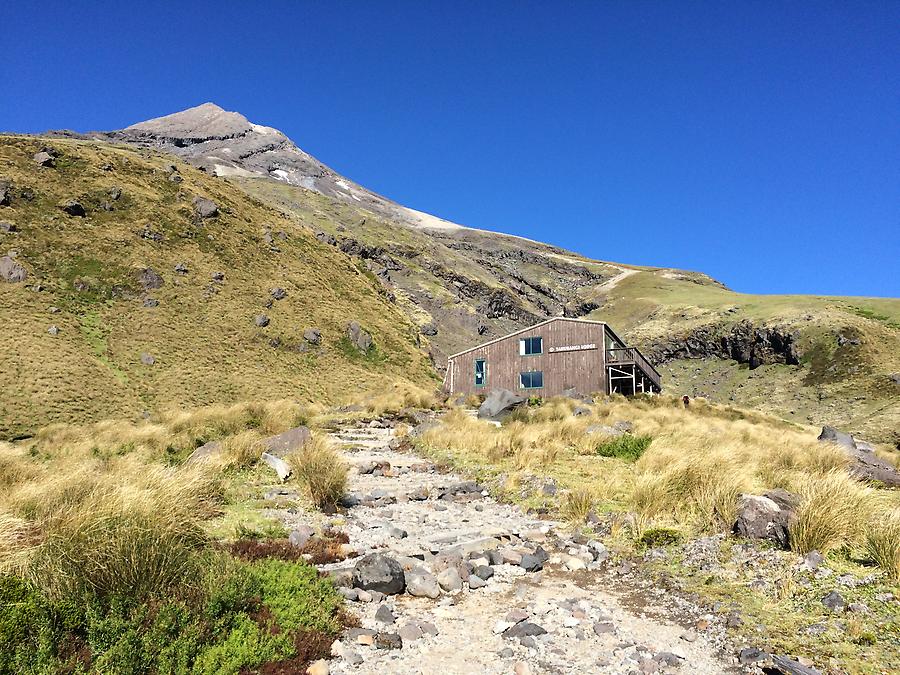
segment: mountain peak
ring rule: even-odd
[[[129,126],[127,130],[175,139],[202,140],[214,138],[223,139],[245,134],[253,129],[253,125],[240,113],[227,111],[211,101],[179,112],[152,119]]]

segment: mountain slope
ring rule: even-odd
[[[24,281],[0,281],[0,344],[4,363],[0,373],[0,437],[18,436],[54,421],[85,421],[169,407],[286,397],[337,402],[351,392],[381,388],[385,382],[404,379],[426,385],[435,380],[413,326],[370,278],[343,254],[318,241],[304,224],[251,198],[241,190],[162,153],[94,142],[2,136],[0,140],[0,187],[6,196],[0,209],[0,264],[28,271]],[[375,347],[365,354],[354,348],[347,339],[347,323],[355,320],[374,337]],[[200,218],[194,197],[210,198],[218,208],[218,215]],[[48,144],[57,155],[51,166],[39,166],[32,157]],[[305,329],[321,330],[319,346],[304,339]],[[277,286],[287,295],[278,301],[271,293]],[[269,325],[259,327],[255,319],[265,314]],[[69,204],[74,199],[85,213]]]
[[[607,319],[624,337],[653,355],[668,375],[663,384],[670,390],[762,408],[790,419],[841,424],[862,435],[900,443],[900,300],[801,296],[763,296],[736,294],[702,273],[598,261],[542,243],[465,227],[407,209],[354,183],[308,155],[277,130],[253,124],[241,115],[208,104],[116,131],[88,136],[173,152],[207,172],[226,176],[249,194],[308,225],[321,241],[339,249],[367,269],[403,313],[419,326],[438,370],[449,353],[554,315]]]

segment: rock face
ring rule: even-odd
[[[367,352],[373,346],[373,340],[371,335],[361,327],[357,321],[351,321],[347,327],[347,336],[352,346],[362,352]]]
[[[506,389],[498,389],[492,391],[478,409],[478,417],[482,419],[498,419],[525,402],[525,399]]]
[[[0,279],[9,283],[21,283],[27,278],[28,273],[25,267],[9,256],[0,257]]]
[[[406,587],[404,571],[398,561],[390,557],[378,553],[365,556],[355,564],[353,575],[353,586],[364,590],[375,591],[389,595],[402,593]]]
[[[648,351],[650,360],[662,362],[685,358],[699,358],[716,357],[748,364],[752,370],[764,364],[777,363],[797,365],[801,362],[796,343],[800,335],[783,327],[756,326],[751,321],[743,321],[732,326],[728,332],[723,333],[720,327],[715,325],[702,326],[681,337],[658,342],[651,346]]]
[[[889,487],[900,487],[900,472],[889,463],[874,454],[874,450],[869,444],[855,439],[852,435],[842,432],[831,426],[824,426],[818,440],[822,442],[834,443],[846,451],[853,461],[849,467],[850,473],[863,480],[881,483]]]
[[[212,218],[218,216],[219,212],[218,207],[214,202],[206,198],[197,196],[193,201],[195,212],[200,219]]]
[[[754,540],[769,540],[786,549],[789,545],[789,524],[792,512],[783,508],[775,501],[767,496],[747,495],[741,495],[739,502],[738,515],[733,527],[733,533]]]

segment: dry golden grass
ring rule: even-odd
[[[368,413],[375,415],[395,414],[406,408],[417,409],[431,409],[436,407],[439,402],[435,391],[430,391],[406,382],[395,382],[387,390],[351,397],[346,401],[350,405],[359,405]]]
[[[867,554],[880,567],[895,579],[900,580],[900,508],[895,508],[889,511],[877,514],[877,517],[872,519],[865,531],[865,546]]]
[[[825,552],[843,546],[862,547],[871,513],[897,501],[895,494],[870,489],[846,473],[849,459],[839,447],[816,441],[817,431],[757,413],[696,401],[686,410],[677,398],[659,397],[629,400],[618,397],[590,406],[590,415],[573,416],[574,402],[562,399],[549,400],[540,407],[516,411],[499,427],[472,418],[459,408],[448,413],[439,427],[426,431],[418,441],[426,450],[470,466],[485,463],[505,472],[537,470],[554,477],[577,498],[570,504],[563,500],[562,515],[575,514],[575,519],[585,507],[587,491],[610,508],[632,512],[635,536],[647,528],[672,525],[683,531],[712,532],[727,530],[734,522],[739,495],[781,487],[799,495],[798,518],[792,529],[796,551],[815,549]],[[636,463],[597,456],[598,446],[608,439],[601,434],[586,434],[587,427],[598,424],[610,426],[621,419],[632,422],[634,436],[649,436],[653,440]],[[888,539],[869,534],[870,550],[884,550]],[[888,546],[887,553],[879,554],[879,565],[893,554]]]
[[[584,523],[588,515],[595,506],[596,500],[593,491],[587,487],[578,487],[573,489],[564,495],[560,511],[564,518],[574,524],[579,524]]]
[[[312,438],[300,448],[283,457],[291,468],[295,478],[302,483],[313,503],[319,508],[333,507],[343,496],[346,489],[348,468],[327,438],[318,434],[313,434]]]

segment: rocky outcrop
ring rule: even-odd
[[[781,499],[781,505],[769,495],[760,496],[756,495],[742,495],[739,500],[737,517],[732,529],[734,534],[753,540],[768,540],[785,549],[789,548],[789,526],[794,514],[792,509],[787,506],[787,500]]]
[[[373,340],[371,335],[361,327],[357,321],[351,321],[347,327],[347,336],[352,346],[363,353],[368,352],[373,345]]]
[[[858,441],[851,435],[826,425],[817,439],[821,442],[832,443],[845,450],[852,459],[849,469],[850,473],[863,480],[879,483],[889,487],[900,487],[900,471],[886,461],[878,457],[874,452],[874,448],[866,442]]]
[[[213,201],[202,197],[198,196],[194,198],[193,203],[196,215],[202,219],[212,218],[218,216],[219,212],[218,207]]]
[[[0,179],[0,206],[8,206],[11,204],[12,192],[12,185],[11,181],[4,179]]]
[[[715,324],[698,327],[686,335],[655,343],[647,349],[651,361],[664,362],[676,359],[704,358],[713,357],[728,359],[748,364],[752,370],[764,364],[779,363],[799,366],[800,358],[797,343],[800,334],[785,327],[756,326],[751,321],[742,321],[724,332],[722,326]]]
[[[10,283],[21,283],[27,278],[28,274],[27,269],[13,258],[7,255],[0,258],[0,280]]]

